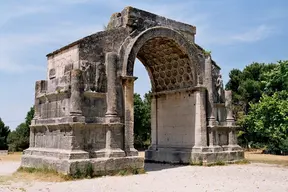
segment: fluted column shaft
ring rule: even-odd
[[[108,52],[107,54],[106,52],[105,63],[106,67],[107,71],[106,70],[107,74],[107,106],[106,117],[117,117],[117,91],[116,87],[117,73],[117,65],[118,57],[116,53],[112,52]]]
[[[82,115],[81,104],[81,100],[80,85],[81,71],[77,69],[71,71],[71,89],[70,106],[70,115],[73,116],[78,116]]]
[[[215,111],[213,96],[213,89],[212,72],[212,63],[211,58],[210,56],[206,56],[205,59],[205,83],[207,87],[208,93],[207,109],[207,113],[208,125],[211,126],[215,125],[215,115],[214,117]]]

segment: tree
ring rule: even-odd
[[[10,127],[6,126],[5,125],[1,118],[0,119],[0,150],[6,150],[8,148],[7,143],[7,139],[8,135],[10,132],[9,128]]]
[[[264,80],[265,86],[265,93],[268,95],[273,95],[273,93],[277,91],[288,90],[288,61],[279,61],[278,64],[276,64],[274,68],[266,73],[265,74],[265,82]]]
[[[267,146],[270,150],[278,153],[280,149],[285,151],[284,148],[288,146],[288,138],[282,137],[277,127],[285,133],[287,122],[282,115],[286,113],[284,107],[288,107],[285,99],[285,95],[288,89],[288,61],[280,61],[275,64],[265,64],[253,63],[245,67],[243,71],[236,69],[231,70],[229,75],[230,79],[226,85],[226,89],[233,90],[233,96],[232,100],[234,105],[233,109],[238,123],[241,127],[238,136],[239,143],[247,145],[251,143],[252,147],[259,146]],[[279,135],[275,138],[273,137]]]
[[[226,89],[233,91],[232,100],[234,104],[234,109],[233,111],[237,119],[239,115],[238,112],[246,114],[249,112],[249,103],[257,103],[260,99],[261,96],[264,92],[266,83],[264,82],[267,78],[266,73],[274,69],[278,65],[274,64],[270,64],[258,63],[255,62],[245,67],[242,72],[238,69],[232,69],[229,74],[230,79],[226,85]]]
[[[17,128],[9,134],[7,140],[10,152],[11,151],[22,151],[27,148],[29,147],[30,128],[29,127],[34,116],[34,109],[35,108],[31,107],[27,114],[24,122],[17,126]]]
[[[29,127],[31,124],[32,119],[34,118],[34,114],[35,112],[34,107],[31,107],[27,114],[25,118],[25,123],[28,128],[29,128]]]
[[[243,126],[245,126],[250,134],[250,138],[249,139],[255,143],[261,143],[267,145],[269,151],[277,154],[281,154],[281,151],[288,151],[287,145],[288,133],[288,91],[284,90],[280,92],[275,92],[272,96],[264,95],[261,97],[260,102],[255,104],[251,104],[251,109],[248,114],[244,117],[243,122]]]
[[[144,95],[144,99],[142,100],[141,96],[135,92],[134,97],[134,135],[135,147],[139,147],[142,148],[150,144],[151,121],[150,115],[151,107],[151,101],[150,97],[151,93],[149,92]]]

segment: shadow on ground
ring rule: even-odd
[[[166,169],[171,169],[186,166],[184,165],[173,165],[169,164],[153,163],[145,163],[144,168],[146,172],[159,171]]]
[[[184,165],[174,164],[176,165],[171,164],[157,163],[145,162],[145,163],[144,167],[145,171],[149,172],[156,171],[160,171],[164,169],[169,169],[181,167],[186,166]],[[145,157],[145,151],[143,150],[139,150],[139,156],[141,157]]]

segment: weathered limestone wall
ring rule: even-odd
[[[89,94],[92,96],[84,96],[83,99],[82,108],[82,112],[85,117],[85,122],[89,123],[93,122],[97,123],[98,121],[99,123],[104,122],[104,119],[107,106],[106,102],[106,98],[105,95],[101,95],[100,97],[92,97],[97,94]],[[88,93],[87,95],[89,95]]]
[[[51,97],[49,102],[46,102],[46,98],[43,97],[39,99],[40,103],[39,105],[40,109],[41,118],[43,119],[56,118],[65,116],[69,114],[69,98],[59,95],[57,96],[55,95]]]
[[[113,126],[97,124],[91,124],[72,126],[68,124],[64,124],[60,126],[57,125],[39,126],[32,127],[31,130],[33,133],[30,138],[30,147],[37,148],[46,148],[68,150],[83,150],[89,152],[91,156],[96,156],[95,152],[105,149],[106,145],[106,133],[108,129],[110,130],[111,138],[110,144],[112,148],[123,148],[123,125],[115,125]]]
[[[73,132],[71,127],[66,125],[64,125],[59,128],[58,126],[45,126],[31,127],[31,130],[33,133],[30,138],[30,147],[41,148],[45,148],[66,149],[72,149]]]
[[[48,61],[47,79],[48,81],[47,92],[52,92],[56,90],[58,90],[65,87],[66,85],[70,84],[70,76],[69,72],[73,69],[79,69],[79,49],[78,45],[75,45],[71,47],[61,51],[61,52],[51,55],[47,55]]]
[[[90,65],[89,69],[90,74],[83,74],[84,80],[84,84],[87,84],[84,79],[88,80],[87,75],[91,76],[88,81],[89,81],[91,90],[102,93],[106,93],[109,88],[107,85],[107,67],[105,61],[105,57],[108,52],[112,52],[117,53],[126,36],[128,35],[127,29],[123,28],[109,30],[96,33],[81,40],[79,46],[79,52],[80,64],[86,64]],[[90,121],[92,121],[93,117],[104,117],[107,109],[106,97],[96,99],[90,98],[85,99],[83,106],[84,111],[84,116],[89,117]],[[122,86],[121,81],[116,81],[116,88],[118,101],[117,102],[117,112],[118,116],[123,117],[123,109],[121,101],[123,97],[122,92]],[[116,70],[121,71],[118,64],[116,66]],[[92,108],[90,107],[92,102]]]
[[[157,98],[157,110],[157,114],[151,114],[154,124],[152,124],[152,130],[158,130],[158,147],[171,147],[190,148],[194,145],[195,129],[195,97],[193,93],[180,92],[161,96]],[[156,115],[157,115],[157,122],[155,121]],[[154,101],[153,104],[156,104]],[[152,112],[156,113],[156,111]]]
[[[126,28],[119,28],[115,29],[104,31],[99,32],[84,38],[80,41],[79,48],[79,56],[80,60],[84,61],[87,60],[90,62],[98,62],[105,63],[105,53],[110,52],[118,52],[118,50],[125,39],[129,34]]]
[[[75,45],[54,54],[47,55],[48,62],[47,71],[47,79],[44,81],[40,81],[36,82],[35,97],[35,104],[36,114],[35,119],[47,119],[58,118],[63,117],[69,115],[69,108],[70,102],[68,91],[71,84],[71,69],[79,69],[79,52],[78,45]]]
[[[177,30],[183,34],[186,38],[192,42],[194,42],[194,37],[196,33],[196,27],[185,23],[180,22],[170,19],[145,11],[133,8],[134,7],[127,7],[120,13],[115,13],[111,16],[109,24],[108,23],[108,28],[112,29],[115,28],[124,27],[128,28],[131,33],[135,32],[136,33],[140,31],[143,31],[149,28],[157,26],[162,26],[172,28]]]

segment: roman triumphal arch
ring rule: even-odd
[[[210,163],[217,161],[235,161],[243,159],[243,150],[237,145],[236,130],[231,108],[231,92],[224,90],[219,66],[212,60],[210,54],[195,43],[196,27],[172,20],[131,7],[126,7],[122,12],[113,14],[105,30],[86,37],[57,50],[47,55],[48,60],[47,79],[36,82],[35,93],[35,116],[30,127],[30,145],[22,157],[22,167],[47,167],[66,174],[73,174],[79,170],[85,171],[88,164],[92,167],[94,174],[119,170],[131,167],[136,168],[142,168],[144,164],[144,158],[138,156],[138,152],[134,147],[133,129],[134,125],[134,108],[133,104],[134,82],[137,78],[132,75],[136,57],[143,63],[150,77],[152,88],[151,121],[152,138],[151,145],[145,153],[145,160],[157,162],[184,163],[206,161]]]

